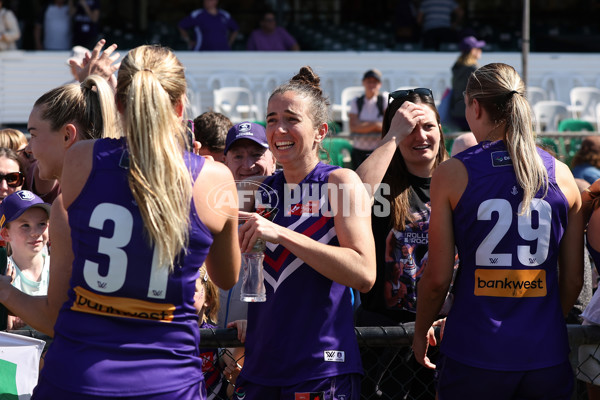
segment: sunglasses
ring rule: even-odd
[[[431,97],[433,100],[433,94],[431,89],[427,88],[414,88],[416,89],[397,90],[389,94],[388,100],[388,104],[392,102],[393,100],[402,99],[414,93],[418,95]]]
[[[4,180],[5,180],[8,186],[12,188],[15,188],[23,185],[25,179],[25,175],[21,172],[12,172],[10,173],[4,174],[0,174],[0,182]]]

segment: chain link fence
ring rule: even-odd
[[[386,400],[390,399],[423,400],[435,400],[434,372],[423,367],[414,360],[410,347],[414,333],[414,323],[390,327],[356,327],[355,331],[361,352],[364,369],[364,375],[362,383],[361,400]],[[243,344],[238,341],[236,329],[201,329],[202,356],[205,360],[204,367],[209,399],[220,400],[229,399],[235,387],[235,380],[243,363]],[[572,396],[572,400],[587,400],[586,382],[592,382],[600,386],[600,326],[567,325],[571,349],[570,362],[577,377],[576,388]],[[10,332],[45,340],[49,338],[29,329]],[[431,348],[429,356],[434,362],[437,355],[437,348]],[[535,332],[532,334],[545,334],[542,332]]]
[[[414,324],[410,323],[392,327],[356,327],[355,331],[363,359],[364,375],[362,383],[361,400],[386,400],[390,399],[423,400],[435,400],[434,372],[423,367],[414,360],[410,347],[414,333]],[[572,400],[588,400],[585,380],[594,381],[600,386],[600,326],[567,325],[571,350],[571,364],[578,377]],[[214,330],[201,330],[201,341],[204,347],[227,348],[235,348],[243,345],[237,339],[237,332],[233,329],[218,329]],[[232,376],[222,370],[222,374],[225,384],[230,386],[230,394],[235,384],[231,380]],[[230,399],[222,392],[212,394],[212,399]],[[430,348],[429,357],[435,362],[438,348]],[[580,345],[584,347],[588,352],[582,353],[583,357],[578,357]],[[243,356],[235,361],[243,366]]]

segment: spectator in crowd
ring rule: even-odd
[[[23,173],[27,176],[30,166],[33,160],[33,158],[28,147],[28,141],[26,136],[20,130],[11,128],[7,128],[3,129],[0,129],[0,147],[11,149],[18,155],[19,162]]]
[[[300,48],[296,40],[288,33],[286,29],[280,26],[277,26],[276,17],[273,11],[266,11],[263,15],[260,21],[260,28],[255,30],[251,33],[247,43],[247,50],[268,51],[299,51]]]
[[[98,39],[99,31],[99,23],[101,8],[100,0],[72,0],[78,2],[72,6],[72,20],[73,24],[72,28],[73,38],[72,44],[76,46],[81,46],[85,48],[93,48]]]
[[[50,0],[40,14],[34,33],[36,45],[36,49],[41,50],[70,50],[72,46],[71,11],[71,4],[66,0]]]
[[[18,156],[14,151],[8,148],[0,147],[0,179],[0,203],[9,195],[21,189],[25,181],[25,175],[23,172],[23,168]]]
[[[470,131],[469,126],[465,117],[465,104],[463,94],[466,88],[467,82],[470,76],[478,67],[477,62],[481,58],[482,50],[486,43],[478,40],[473,36],[468,36],[463,38],[460,44],[461,55],[458,58],[452,68],[452,93],[450,107],[450,114],[453,123],[460,131]]]
[[[34,296],[46,296],[48,291],[50,258],[46,246],[48,242],[48,224],[50,209],[50,204],[44,202],[37,196],[28,190],[20,190],[6,197],[0,205],[0,233],[2,237],[9,245],[10,251],[7,264],[7,275],[12,277],[12,285],[22,292]],[[19,317],[9,316],[8,323],[8,329],[20,329],[27,325]]]
[[[589,136],[584,138],[571,163],[572,171],[575,178],[583,179],[590,185],[599,179],[600,179],[600,137],[596,136]]]
[[[372,188],[376,206],[384,200],[389,204],[390,212],[372,214],[377,262],[377,277],[374,287],[367,293],[361,294],[361,307],[356,311],[357,326],[392,326],[402,323],[413,322],[415,318],[417,285],[425,268],[427,259],[430,206],[430,187],[431,177],[437,167],[448,157],[439,116],[431,90],[426,88],[418,88],[410,90],[397,90],[389,95],[390,102],[383,120],[383,138],[377,148],[356,170],[363,182]],[[420,369],[411,354],[401,354],[409,363],[391,363],[398,352],[385,350],[374,360],[366,358],[365,363],[379,363],[388,358],[393,371],[386,373],[382,371],[379,389],[385,393],[403,396],[428,398],[425,391],[434,392],[433,373]],[[387,268],[396,262],[403,265],[400,281],[404,283],[403,297],[389,305],[386,301],[385,281]],[[364,385],[363,395],[368,395],[375,390],[369,385]],[[406,376],[406,380],[398,380],[397,376]],[[380,187],[388,192],[379,192]],[[375,357],[372,353],[365,357]]]
[[[453,276],[456,247],[460,261],[460,269],[453,286],[453,303],[446,321],[438,361],[438,378],[437,387],[439,398],[475,398],[479,399],[538,398],[570,399],[573,391],[573,373],[569,360],[569,344],[565,320],[581,290],[583,278],[583,223],[580,194],[569,168],[536,145],[530,106],[525,96],[525,85],[513,67],[495,62],[477,69],[468,81],[465,100],[467,121],[479,144],[459,154],[438,167],[432,178],[428,265],[418,286],[418,300],[413,347],[416,359],[428,368],[436,368],[426,354],[428,345],[436,343],[431,325],[438,316]]]
[[[350,288],[368,292],[375,278],[375,255],[369,215],[359,207],[369,204],[368,194],[354,171],[320,163],[319,146],[328,132],[328,102],[323,96],[319,78],[310,67],[303,67],[291,80],[275,89],[267,104],[267,136],[269,147],[284,169],[264,180],[256,192],[257,213],[239,213],[245,222],[239,229],[241,250],[249,253],[259,240],[266,242],[264,265],[266,302],[249,303],[245,363],[236,385],[238,398],[244,393],[246,400],[299,398],[307,393],[323,399],[325,394],[338,398],[355,399],[359,397],[360,375],[363,371],[355,333]],[[273,220],[261,216],[259,212],[270,212]],[[318,199],[330,199],[321,204]]]
[[[218,0],[203,0],[203,9],[197,9],[180,21],[178,26],[182,37],[188,44],[189,50],[200,51],[222,51],[231,50],[239,29],[236,22],[227,11],[218,8]],[[193,30],[194,38],[190,38],[189,30]]]
[[[453,26],[461,20],[463,12],[459,4],[454,0],[422,0],[417,17],[418,22],[421,27],[423,48],[428,49],[440,50],[441,43],[451,43],[456,42],[456,31]]]
[[[224,152],[227,134],[233,125],[227,116],[217,112],[210,111],[202,114],[193,120],[195,140],[200,144],[200,148],[197,150],[197,154],[204,156],[211,156],[215,161],[224,162]]]
[[[381,139],[381,134],[383,117],[388,105],[386,99],[387,93],[380,93],[382,82],[382,75],[380,71],[376,69],[370,69],[363,74],[362,84],[365,89],[364,94],[353,99],[350,104],[349,119],[352,142],[353,147],[351,153],[352,168],[356,170],[359,166],[372,152],[377,146]]]
[[[200,357],[202,361],[202,370],[206,384],[207,400],[226,398],[231,398],[237,376],[243,363],[244,353],[243,347],[227,348],[200,348]],[[204,329],[217,329],[216,322],[219,306],[219,289],[210,279],[205,264],[199,270],[199,276],[196,281],[196,289],[194,297],[194,307],[197,311],[199,328]],[[228,328],[238,328],[238,337],[241,342],[245,341],[246,320],[227,323]]]
[[[199,270],[199,276],[196,280],[196,288],[194,296],[194,307],[198,316],[198,324],[200,329],[214,329],[218,327],[215,325],[219,307],[219,301],[218,288],[210,279],[205,264]],[[223,384],[224,380],[221,373],[222,368],[219,355],[221,349],[215,348],[201,348],[199,356],[202,361],[202,372],[204,377],[207,395],[208,400],[219,398],[225,391]]]
[[[41,193],[47,201],[51,203],[58,194],[59,190],[59,186],[56,179],[44,180],[39,177],[39,170],[35,159],[32,153],[26,137],[21,131],[16,129],[7,128],[0,130],[0,147],[14,151],[18,157],[19,169],[24,174],[25,180],[19,186],[23,186],[27,189],[35,193],[35,187],[39,188],[38,193]]]
[[[225,163],[232,173],[236,182],[240,183],[242,180],[270,176],[275,172],[276,162],[274,155],[269,149],[265,130],[262,125],[247,121],[235,125],[228,131],[224,150],[225,158]],[[220,290],[219,294],[221,306],[219,312],[218,322],[220,327],[225,327],[232,321],[247,319],[248,303],[241,301],[241,288],[242,280],[240,275],[237,283],[229,290]]]
[[[252,122],[247,121],[234,125],[228,132],[224,151],[225,159],[225,163],[232,172],[236,181],[241,181],[248,178],[258,176],[270,176],[275,172],[276,160],[268,144],[265,129],[262,125]]]
[[[17,49],[17,42],[21,36],[20,28],[15,14],[4,6],[4,1],[0,1],[0,51],[7,50],[13,50]]]

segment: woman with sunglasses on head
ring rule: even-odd
[[[240,213],[247,221],[239,228],[242,252],[249,252],[259,239],[266,242],[264,269],[266,293],[265,303],[249,303],[245,362],[236,384],[237,398],[253,399],[278,399],[309,398],[332,399],[358,399],[362,368],[354,328],[350,287],[362,291],[370,290],[375,277],[374,247],[368,210],[368,195],[356,174],[350,170],[321,163],[319,157],[320,145],[328,132],[328,104],[320,86],[320,79],[310,67],[302,67],[297,75],[274,91],[268,100],[266,133],[269,147],[283,168],[279,173],[265,178],[257,193],[261,203],[257,211],[271,212],[272,222],[256,213]]]
[[[430,254],[428,266],[419,284],[418,306],[413,347],[417,361],[430,368],[436,367],[426,355],[427,346],[436,342],[429,327],[437,317],[452,279],[455,245],[458,250],[460,265],[453,285],[454,301],[446,321],[439,360],[437,362],[439,400],[469,398],[502,399],[542,398],[547,399],[570,399],[573,387],[573,373],[569,361],[569,348],[565,318],[581,290],[583,278],[583,223],[580,193],[569,168],[536,146],[530,106],[525,97],[525,85],[513,67],[496,62],[477,69],[469,79],[465,97],[467,122],[479,143],[439,166],[434,174],[431,185]]]
[[[412,90],[399,90],[389,94],[389,104],[383,119],[383,138],[380,144],[356,171],[363,181],[371,188],[374,201],[372,217],[377,259],[377,279],[372,290],[361,295],[361,305],[357,311],[357,326],[390,326],[414,321],[416,310],[416,285],[427,263],[428,243],[429,198],[431,176],[438,165],[448,158],[439,117],[431,90],[426,88],[417,88]],[[402,371],[386,375],[394,377],[379,383],[379,389],[387,393],[397,393],[405,390],[413,396],[426,396],[425,386],[434,379],[432,374],[419,375],[418,379],[426,383],[418,389],[409,382],[400,382],[397,376],[413,376],[414,371]],[[400,281],[406,286],[401,298],[392,304],[386,302],[385,279],[398,263],[403,265]],[[373,393],[374,388],[363,387],[363,394]],[[390,356],[390,364],[394,355],[382,354],[383,358]],[[433,388],[429,387],[429,396],[433,398]],[[410,365],[417,366],[413,359]]]

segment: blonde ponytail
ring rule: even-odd
[[[189,217],[192,194],[192,182],[190,172],[183,159],[183,154],[187,147],[187,141],[184,126],[177,112],[180,107],[184,107],[186,84],[182,65],[171,51],[159,46],[142,46],[130,51],[121,64],[117,88],[117,99],[123,111],[124,128],[129,154],[129,185],[142,216],[149,241],[157,248],[159,264],[172,269],[179,254],[187,247],[189,230]]]
[[[117,110],[115,104],[113,91],[104,78],[97,75],[90,75],[81,84],[77,83],[67,84],[53,89],[45,93],[35,102],[34,107],[42,107],[42,119],[49,121],[52,130],[57,131],[66,124],[77,124],[79,140],[97,139],[104,137],[116,138],[120,136],[120,130],[118,125]]]
[[[466,91],[469,102],[476,98],[497,127],[504,124],[505,128],[507,149],[512,161],[517,181],[523,192],[522,204],[519,215],[529,214],[532,200],[541,189],[546,196],[548,188],[548,173],[537,150],[531,110],[529,103],[524,97],[525,85],[514,68],[506,64],[500,63],[491,63],[476,70],[469,79]]]

